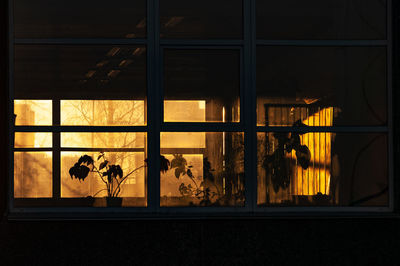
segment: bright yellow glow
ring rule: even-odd
[[[160,196],[176,197],[180,197],[182,196],[179,191],[179,187],[183,182],[187,187],[190,183],[192,187],[196,187],[194,183],[186,174],[185,176],[181,175],[178,180],[175,175],[175,171],[168,171],[164,173],[161,173],[160,186]],[[203,179],[202,175],[203,175],[203,154],[183,154],[183,158],[185,158],[187,162],[187,166],[191,165],[192,166],[191,170],[193,174],[195,182],[200,185]],[[166,154],[168,155],[163,155],[170,161],[172,161],[174,157],[170,154]]]
[[[52,152],[14,152],[14,198],[47,198],[52,196]]]
[[[133,151],[110,152],[106,151],[106,158],[110,164],[115,164],[120,165],[126,175],[135,169],[145,165],[145,155],[146,133],[140,132],[130,132],[116,133],[112,132],[102,133],[73,132],[75,133],[61,133],[61,146],[72,148],[122,148],[137,149]],[[69,170],[74,164],[80,156],[86,154],[93,157],[98,168],[100,162],[96,161],[100,152],[61,152],[61,197],[84,197],[96,195],[96,197],[102,197],[106,196],[106,191],[100,191],[106,187],[97,173],[91,173],[83,182],[76,179],[70,179]],[[146,182],[145,169],[144,167],[129,176],[121,187],[121,197],[135,197],[144,198],[146,194]],[[144,202],[138,204],[147,204]]]
[[[164,121],[167,122],[206,122],[206,115],[205,110],[206,102],[203,100],[165,100],[164,103]]]
[[[205,132],[161,132],[161,142],[160,144],[161,148],[204,148],[206,147],[205,138]]]
[[[109,132],[105,133],[80,133],[82,132],[76,133],[61,133],[61,147],[71,147],[104,148],[144,148],[146,141],[146,133],[127,132],[119,133],[114,133]]]
[[[202,100],[188,100],[176,101],[168,100],[164,102],[164,122],[206,122],[205,113],[205,108],[206,102]],[[205,132],[178,132],[174,133],[170,132],[161,132],[161,148],[205,148]]]
[[[320,192],[323,194],[329,194],[329,184],[331,176],[331,137],[332,133],[307,133],[300,136],[301,142],[302,145],[306,145],[309,149],[311,153],[311,159],[310,166],[305,170],[300,166],[295,166],[294,193],[296,195],[314,195]],[[303,120],[303,123],[309,126],[333,126],[333,107],[329,107],[323,109],[308,117],[307,119]],[[295,152],[293,150],[290,156],[292,159],[296,159]]]
[[[19,126],[24,125],[52,125],[52,100],[14,100],[14,113],[16,116],[15,125]]]
[[[18,148],[51,148],[52,146],[52,133],[48,133],[28,132],[16,132],[15,135],[15,147]]]
[[[83,182],[76,179],[71,179],[69,172],[70,167],[73,166],[79,157],[86,154],[97,160],[98,152],[61,152],[61,196],[66,198],[71,197],[81,197],[92,196],[106,187],[97,173],[89,173],[88,177]],[[111,164],[119,164],[123,170],[124,173],[126,174],[139,167],[144,165],[145,155],[144,157],[144,152],[106,152],[106,155]],[[145,197],[145,168],[142,168],[130,175],[126,181],[121,187],[121,197]],[[106,191],[102,191],[95,196],[98,197],[103,197],[107,195]]]
[[[61,125],[78,125],[101,126],[134,126],[145,125],[145,117],[144,100],[61,100]]]

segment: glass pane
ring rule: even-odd
[[[55,45],[51,46],[35,45],[16,45],[15,50],[15,97],[33,99],[87,99],[91,100],[98,99],[115,99],[144,100],[146,93],[146,58],[145,47],[131,46],[75,46]]]
[[[143,151],[145,146],[146,140],[146,133],[138,133],[134,132],[130,133],[126,132],[120,133],[92,133],[81,132],[77,133],[61,133],[61,147],[77,148],[81,147],[90,148],[141,148]]]
[[[48,148],[52,147],[52,133],[42,133],[20,132],[16,132],[15,135],[15,142],[14,144],[15,148]]]
[[[27,125],[31,126],[36,125],[52,125],[52,100],[14,100],[14,109],[15,125],[19,126],[23,126]]]
[[[14,152],[14,198],[45,198],[52,197],[52,152]]]
[[[291,126],[295,122],[301,121],[309,125],[319,126],[366,125],[386,125],[387,121],[386,57],[386,49],[375,47],[257,47],[257,122],[259,126],[267,125],[272,126]]]
[[[166,157],[164,161],[162,158],[162,167],[160,175],[160,204],[165,207],[180,206],[244,206],[244,134],[237,132],[194,132],[196,133],[184,132],[175,133],[169,132],[161,132],[161,154]],[[197,141],[202,138],[201,144]],[[184,137],[189,135],[189,139]]]
[[[238,122],[240,118],[240,53],[236,50],[174,50],[170,49],[165,51],[164,88],[164,95],[165,99],[164,106],[164,122]]]
[[[266,1],[262,0],[257,0],[257,38],[262,39],[279,39],[283,40],[288,39],[386,39],[386,0],[365,0],[361,1],[349,0],[304,0],[300,1],[294,0]]]
[[[146,124],[145,109],[145,101],[135,100],[130,101],[126,100],[61,100],[61,125],[77,125],[100,126],[133,126],[144,125]]]
[[[160,30],[162,38],[177,38],[200,39],[238,39],[242,38],[243,23],[242,14],[242,0],[224,0],[214,1],[210,0],[196,1],[174,0],[160,0]]]
[[[206,100],[185,100],[175,101],[169,100],[171,101],[164,101],[164,121],[167,122],[206,122]]]
[[[345,206],[388,206],[388,177],[387,136],[383,134],[317,133],[298,134],[294,133],[264,133],[258,132],[258,206],[288,205],[302,205],[306,206],[321,205],[332,206],[336,205]]]
[[[16,38],[143,38],[146,34],[146,0],[137,0],[133,1],[127,0],[101,1],[88,0],[84,1],[74,0],[61,0],[57,1],[49,0],[14,0],[14,20],[15,34]]]
[[[92,199],[92,206],[99,207],[104,207],[108,206],[106,197],[112,194],[114,198],[122,198],[122,206],[147,206],[146,195],[146,182],[145,157],[144,152],[105,152],[103,157],[98,160],[99,152],[61,152],[61,197],[66,198],[87,198]],[[73,177],[71,179],[70,170],[84,154],[90,156],[94,159],[95,170],[92,166],[88,166],[91,169],[86,178],[83,180]],[[109,161],[109,165],[119,165],[123,172],[123,178],[117,177],[119,184],[115,178],[110,183],[107,176],[102,177],[102,173],[109,171],[108,167],[101,169],[99,174],[96,169],[100,169],[100,164],[105,160]]]
[[[161,132],[161,140],[160,147],[163,148],[196,148],[200,149],[206,147],[206,133],[204,132]]]

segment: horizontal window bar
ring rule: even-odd
[[[255,215],[263,215],[267,213],[274,214],[297,215],[301,212],[305,214],[307,213],[317,215],[318,212],[321,212],[321,214],[328,214],[326,213],[334,214],[334,213],[340,216],[356,215],[356,213],[364,213],[370,215],[374,213],[388,212],[392,212],[394,210],[391,208],[386,206],[378,207],[351,207],[347,206],[325,207],[304,207],[298,206],[300,207],[264,207],[266,208],[256,207],[255,210]]]
[[[257,40],[256,43],[257,45],[276,46],[384,46],[388,45],[387,40]]]
[[[28,151],[33,152],[38,152],[49,151],[53,151],[53,148],[49,147],[45,148],[14,148],[13,151],[30,152]]]
[[[61,151],[72,151],[76,152],[83,151],[90,151],[97,152],[101,151],[108,152],[144,152],[145,150],[145,148],[103,148],[99,147],[93,148],[77,148],[63,147],[65,148],[60,148]]]
[[[76,44],[83,45],[87,44],[112,45],[138,44],[146,44],[148,40],[144,39],[97,39],[69,38],[63,38],[61,39],[16,39],[14,40],[14,44],[69,44]]]
[[[163,154],[201,154],[205,153],[206,148],[160,148],[160,153]]]
[[[198,45],[200,46],[205,45],[210,45],[221,46],[225,45],[229,46],[234,45],[241,45],[244,43],[243,40],[192,40],[172,39],[162,39],[159,44],[164,45],[182,46],[189,45],[187,46]]]
[[[14,126],[14,130],[20,132],[147,132],[147,126]]]
[[[366,132],[372,133],[375,132],[388,132],[390,128],[386,127],[378,127],[380,126],[374,127],[334,127],[336,126],[330,127],[319,126],[299,127],[283,127],[279,126],[273,127],[269,126],[269,127],[265,126],[267,127],[257,127],[257,131],[260,132],[361,132],[359,133]]]
[[[166,132],[202,132],[206,131],[221,132],[226,132],[245,131],[244,126],[240,123],[163,123],[161,127],[161,131]]]
[[[57,150],[64,151],[71,151],[75,152],[86,151],[100,152],[98,151],[111,152],[143,152],[146,150],[143,148],[103,148],[99,147],[93,148],[81,148],[63,147],[65,148],[60,148]],[[14,148],[13,151],[30,152],[52,151],[55,149],[51,148]]]
[[[274,46],[278,45],[291,46],[385,46],[388,44],[387,40],[257,40],[256,45],[267,45]],[[147,44],[147,39],[91,39],[69,38],[67,39],[15,39],[14,44],[108,44],[112,45],[135,44]],[[195,40],[170,39],[166,40],[161,40],[160,45],[181,46],[196,46],[211,45],[220,46],[243,45],[243,40]]]
[[[329,217],[346,217],[353,218],[357,217],[382,218],[382,212],[393,217],[399,217],[398,214],[393,214],[391,209],[387,207],[288,207],[260,209],[256,209],[256,212],[251,212],[244,207],[161,207],[158,213],[147,207],[103,208],[81,207],[69,207],[71,208],[55,207],[44,208],[42,207],[33,207],[29,208],[11,208],[8,218],[14,220],[33,219],[48,220],[55,219],[86,219],[90,218],[97,219],[101,218],[108,219],[119,219],[124,218],[128,219],[153,218],[165,219],[166,218],[192,218],[196,219],[200,217],[205,218],[215,218],[226,217],[224,218],[243,216],[248,218],[267,217],[292,217],[301,218],[320,217],[324,218]],[[18,199],[22,203],[28,199]],[[141,217],[140,213],[148,213]],[[63,199],[57,199],[61,203]]]

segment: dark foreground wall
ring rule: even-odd
[[[249,221],[155,221],[123,222],[14,222],[2,224],[0,234],[0,249],[1,265],[208,265],[374,265],[400,265],[400,253],[397,246],[400,241],[400,233],[399,222],[394,220],[268,220]]]
[[[2,215],[0,226],[0,265],[178,265],[400,265],[400,219],[396,218],[318,219],[275,219],[253,220],[200,220],[107,222],[101,221],[71,222],[17,222],[9,221]],[[2,127],[0,141],[2,152],[6,154],[7,145],[6,132],[6,106],[6,59],[7,53],[6,44],[6,1],[1,1],[1,11],[0,65],[1,83],[1,105],[0,122]],[[394,58],[394,95],[395,110],[396,136],[400,118],[399,106],[400,101],[399,92],[400,72],[397,47]],[[0,213],[3,214],[5,210],[7,165],[6,158],[1,158],[0,163]],[[399,158],[396,154],[396,178],[400,167]],[[395,151],[399,150],[398,136],[395,140]],[[396,25],[398,25],[399,10],[396,6]],[[395,30],[398,40],[399,26]],[[392,1],[398,6],[400,1]]]

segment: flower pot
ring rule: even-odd
[[[122,205],[122,198],[118,197],[106,197],[107,208],[108,207],[121,207]]]

